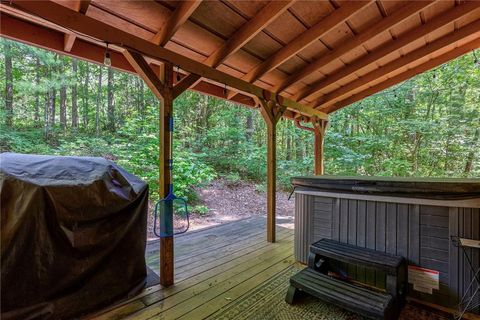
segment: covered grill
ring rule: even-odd
[[[82,314],[138,292],[144,287],[146,275],[145,253],[148,194],[148,185],[112,162],[102,158],[41,156],[6,153],[0,155],[1,235],[1,319],[52,318],[68,318]]]

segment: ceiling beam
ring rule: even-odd
[[[241,26],[229,39],[202,63],[215,68],[230,56],[236,52],[260,32],[280,15],[288,9],[295,1],[279,1],[273,0],[266,5],[252,18]],[[199,79],[198,75],[191,74],[180,81],[185,85],[192,85]]]
[[[193,13],[196,9],[201,3],[201,0],[196,0],[190,1],[180,1],[176,8],[162,27],[153,38],[152,42],[158,45],[163,46],[172,38],[175,33],[188,19]]]
[[[76,38],[76,35],[71,33],[65,33],[64,36],[64,51],[69,52],[70,52],[72,48]]]
[[[300,101],[311,96],[320,90],[344,78],[353,74],[359,70],[373,63],[387,55],[413,42],[444,26],[449,24],[470,13],[474,10],[480,8],[480,1],[470,1],[457,6],[447,11],[443,14],[408,32],[394,40],[354,61],[347,66],[334,72],[325,78],[318,80],[310,86],[301,90],[291,98],[296,101]]]
[[[266,94],[270,95],[280,104],[295,112],[311,116],[316,116],[321,119],[327,119],[329,116],[322,112],[296,102],[290,99],[276,95],[264,89],[221,71],[215,69],[157,45],[151,42],[102,22],[50,1],[24,1],[12,0],[8,6],[31,13],[58,25],[89,37],[141,53],[146,56],[163,61],[167,61],[177,66],[186,71],[238,90],[248,95],[264,98]]]
[[[91,2],[91,0],[79,0],[78,3],[78,7],[77,11],[83,14],[87,14],[86,13]]]
[[[64,38],[64,51],[69,52],[70,52],[76,39],[76,35],[73,33],[65,33]],[[90,4],[91,0],[79,0],[77,3],[76,8],[77,12],[84,14],[86,14],[87,11]]]
[[[204,63],[210,66],[216,67],[232,54],[236,52],[284,12],[295,2],[293,1],[279,1],[273,0],[263,7],[260,12],[240,27],[226,42],[204,61]]]
[[[355,94],[324,109],[323,110],[328,113],[331,113],[365,98],[388,88],[392,86],[407,80],[416,75],[429,70],[478,48],[480,48],[480,37],[474,40],[426,62],[418,66],[408,70],[381,83]]]
[[[412,1],[408,3],[403,7],[395,11],[389,16],[382,18],[379,22],[374,24],[351,39],[346,40],[337,48],[328,52],[313,62],[307,65],[295,72],[274,88],[274,91],[278,93],[283,91],[292,85],[307,77],[329,63],[339,58],[350,51],[360,46],[377,35],[390,29],[402,22],[402,21],[424,9],[431,4],[435,2],[433,1]]]
[[[480,35],[480,20],[475,21],[445,36],[434,41],[429,44],[409,53],[404,56],[389,63],[365,75],[350,83],[321,97],[316,104],[316,108],[324,108],[332,105],[334,100],[339,100],[347,94],[379,78],[397,70],[411,63],[427,56],[458,41],[477,33]]]
[[[245,75],[242,79],[248,82],[253,82],[261,77],[265,74],[274,69],[316,41],[328,32],[342,23],[371,2],[372,1],[349,1],[342,3],[341,7],[335,10],[322,19],[316,24],[298,36],[293,40],[255,67]]]

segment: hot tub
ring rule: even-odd
[[[424,301],[454,309],[473,277],[464,252],[451,239],[457,237],[480,240],[480,179],[427,179],[322,176],[320,177],[296,177],[291,179],[295,189],[295,256],[298,261],[306,263],[310,244],[322,238],[326,238],[403,256],[407,259],[409,267],[409,296]],[[353,279],[378,287],[384,287],[384,275],[358,267],[346,266],[345,272]],[[476,269],[480,264],[479,250],[468,249],[467,254]]]

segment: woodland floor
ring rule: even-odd
[[[232,221],[266,214],[266,193],[263,191],[259,191],[254,183],[242,181],[231,182],[223,179],[218,179],[202,187],[196,189],[199,199],[198,204],[206,206],[209,209],[207,214],[191,214],[190,219],[190,230],[199,229]],[[288,199],[290,193],[283,191],[277,191],[276,216],[294,216],[294,198]],[[149,214],[148,234],[149,238],[154,237],[153,230],[153,215]],[[292,226],[283,226],[286,227],[294,227]]]

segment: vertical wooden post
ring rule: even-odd
[[[317,119],[313,119],[314,133],[314,173],[316,175],[324,175],[324,137],[326,129],[327,124],[326,120]]]
[[[276,225],[275,221],[276,201],[276,125],[281,117],[285,109],[284,107],[278,107],[274,101],[267,101],[259,99],[260,110],[265,122],[267,126],[267,241],[273,243],[276,239]]]
[[[172,135],[173,135],[171,123],[173,115],[173,66],[169,63],[165,63],[160,69],[159,77],[164,86],[160,103],[159,126],[160,130],[159,139],[159,192],[160,198],[165,198],[172,186]],[[166,287],[171,286],[174,282],[174,251],[173,228],[173,210],[164,210],[171,213],[167,217],[166,213],[160,217],[160,227],[161,233],[166,235],[160,239],[160,284]]]
[[[159,117],[159,194],[160,198],[165,198],[173,189],[172,179],[173,161],[172,149],[173,145],[173,99],[189,87],[185,86],[178,88],[173,88],[173,64],[165,62],[158,69],[154,66],[150,66],[140,53],[130,50],[125,50],[123,53],[127,60],[152,91],[152,93],[160,100]],[[160,285],[167,287],[174,283],[174,251],[173,228],[173,210],[171,202],[166,202],[165,209],[160,217],[160,232],[162,236],[160,239]]]

